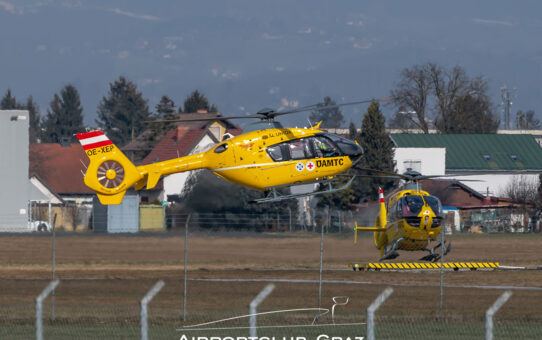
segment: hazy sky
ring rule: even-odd
[[[337,103],[387,96],[402,68],[429,61],[447,66],[462,65],[470,76],[483,75],[489,82],[496,113],[500,114],[500,86],[505,83],[518,90],[512,111],[534,109],[539,116],[542,111],[542,33],[542,3],[535,1],[321,1],[144,1],[140,0],[76,1],[72,0],[28,1],[0,0],[0,61],[0,91],[2,95],[10,87],[20,101],[32,93],[44,114],[53,95],[68,83],[74,84],[81,93],[86,124],[94,124],[98,102],[108,92],[108,84],[122,75],[135,82],[153,110],[161,95],[167,94],[180,105],[192,90],[199,89],[226,115],[252,113],[263,107],[282,109],[313,104],[329,94]],[[344,110],[347,121],[353,120],[358,124],[366,107]],[[285,118],[285,123],[307,125],[308,113]],[[389,115],[392,108],[384,108]]]

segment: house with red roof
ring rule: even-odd
[[[454,231],[498,232],[507,231],[526,231],[529,227],[532,231],[539,230],[538,222],[531,219],[530,215],[533,215],[534,202],[517,202],[509,198],[490,196],[485,196],[468,186],[457,180],[433,179],[419,181],[423,190],[439,198],[444,207],[444,211],[456,214],[459,220],[454,223],[450,223],[453,221],[445,221],[445,224],[454,224]]]
[[[88,164],[88,158],[80,144],[73,144],[69,143],[53,143],[31,144],[29,148],[29,178],[38,178],[43,185],[62,200],[62,204],[56,204],[52,211],[55,216],[55,226],[69,229],[84,228],[88,227],[89,222],[92,210],[92,200],[95,193],[83,183],[83,179],[84,173]]]

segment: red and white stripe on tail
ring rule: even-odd
[[[382,188],[379,188],[379,199],[380,203],[384,203],[384,196]]]
[[[90,131],[92,132],[81,133],[77,133],[76,136],[83,147],[85,151],[87,150],[110,145],[114,143],[101,131]]]
[[[379,195],[380,207],[380,211],[379,216],[380,226],[375,226],[378,227],[384,228],[386,225],[387,224],[386,209],[383,191],[382,188],[379,188]]]

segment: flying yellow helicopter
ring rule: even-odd
[[[368,169],[361,169],[381,174],[377,177],[400,179],[406,180],[406,184],[388,195],[386,204],[382,189],[379,189],[380,210],[373,227],[358,227],[357,222],[354,228],[355,234],[355,242],[357,242],[357,231],[373,231],[375,247],[381,251],[381,260],[395,259],[399,255],[396,250],[415,251],[427,251],[430,253],[419,260],[437,262],[441,256],[436,251],[439,247],[444,246],[444,256],[451,251],[451,241],[446,245],[444,240],[438,238],[441,232],[443,217],[444,219],[442,204],[438,198],[421,189],[419,180],[445,176],[423,176],[415,171],[408,171],[403,174],[390,173]],[[437,242],[432,248],[427,247],[433,242]],[[376,177],[374,176],[357,175],[361,177]]]
[[[319,129],[319,124],[310,128],[285,128],[273,119],[281,115],[310,110],[318,110],[319,104],[288,111],[276,112],[270,109],[261,110],[255,115],[232,117],[218,117],[203,119],[177,120],[182,121],[258,118],[262,121],[251,125],[247,132],[221,142],[205,152],[141,166],[136,166],[100,131],[95,131],[76,134],[90,160],[83,182],[96,192],[101,204],[120,204],[127,189],[133,187],[137,190],[154,188],[161,176],[199,169],[207,169],[228,181],[266,192],[266,196],[255,201],[259,203],[274,201],[309,195],[327,193],[343,190],[350,185],[354,177],[341,187],[333,187],[331,181],[334,175],[344,172],[358,162],[362,155],[362,148],[352,141]],[[312,182],[329,184],[327,190],[310,193],[282,195],[277,192],[276,188]],[[366,103],[373,100],[362,101],[326,106],[321,109]],[[379,101],[389,100],[385,98]]]

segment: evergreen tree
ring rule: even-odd
[[[209,106],[209,102],[205,95],[204,95],[197,90],[195,90],[185,99],[184,104],[184,113],[194,113],[200,110],[204,110],[208,112],[217,112],[217,109],[215,105]],[[181,112],[180,109],[179,107],[179,112]]]
[[[361,162],[361,167],[390,172],[394,172],[393,149],[393,145],[389,136],[385,129],[385,118],[380,110],[379,103],[374,100],[369,107],[363,118],[360,139],[360,146],[363,148],[364,152]],[[376,179],[360,179],[355,181],[355,185],[353,185],[357,198],[368,197],[375,200],[378,196],[378,188],[382,187],[385,191],[393,187],[394,183],[393,181],[375,178]]]
[[[12,95],[11,90],[12,89],[8,89],[6,93],[0,102],[0,109],[3,110],[10,110],[21,109],[21,106],[17,104],[16,98]]]
[[[179,115],[176,111],[176,103],[166,95],[164,95],[156,106],[156,113],[151,115],[149,118],[150,121],[157,121],[156,123],[150,124],[146,130],[142,134],[145,145],[151,151],[163,137],[172,129],[176,126],[177,122],[167,122],[169,121],[179,119]]]
[[[110,88],[107,97],[104,96],[98,106],[98,118],[96,122],[104,131],[112,141],[121,146],[125,145],[142,132],[146,127],[143,122],[150,119],[150,113],[147,100],[143,99],[142,93],[137,91],[136,85],[125,78],[121,76],[118,80],[110,84]]]
[[[310,121],[315,123],[321,121],[322,121],[321,126],[325,128],[337,128],[341,127],[344,122],[344,119],[342,113],[333,100],[328,96],[326,96],[323,103],[318,103],[316,109],[312,111],[309,117]]]
[[[28,96],[25,109],[29,111],[29,143],[37,143],[41,138],[41,116],[38,105],[34,102],[32,96]]]
[[[43,141],[49,143],[55,143],[60,142],[61,138],[64,137],[73,138],[74,134],[83,130],[83,109],[81,105],[79,93],[77,89],[72,85],[68,84],[61,90],[60,95],[54,94],[53,100],[51,102],[44,120],[44,124],[45,130],[43,134]]]
[[[353,122],[350,122],[349,127],[349,139],[351,140],[359,143],[359,134],[355,125]]]
[[[175,102],[166,95],[165,95],[163,96],[162,96],[160,101],[156,106],[156,110],[159,115],[160,119],[167,120],[177,119],[179,117],[175,114],[176,110],[175,108],[176,106]]]

